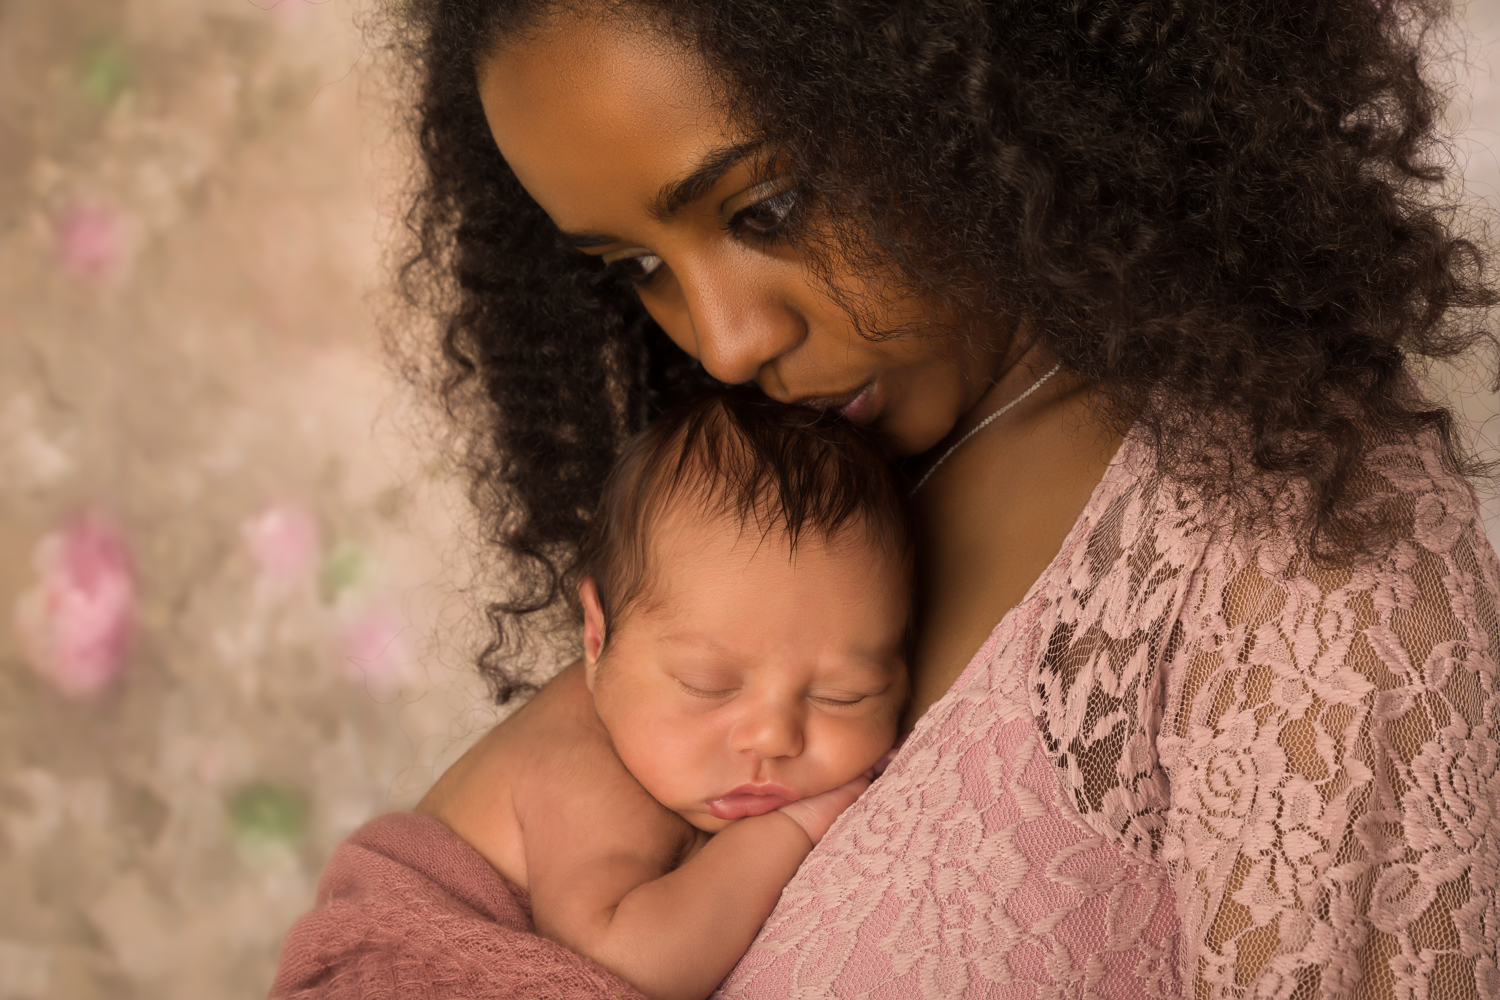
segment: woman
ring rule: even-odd
[[[405,11],[427,181],[412,217],[421,244],[406,273],[412,293],[442,315],[451,400],[476,424],[481,496],[520,579],[483,666],[503,702],[529,686],[515,653],[528,634],[553,621],[604,471],[622,437],[702,378],[751,383],[784,403],[833,409],[875,430],[912,473],[922,538],[922,607],[905,744],[889,769],[812,854],[722,993],[726,996],[1499,997],[1500,861],[1495,701],[1500,569],[1478,523],[1448,414],[1414,388],[1412,365],[1465,352],[1482,340],[1482,249],[1460,237],[1435,202],[1438,94],[1422,79],[1419,40],[1441,5],[1416,2],[860,2],[419,0]],[[485,790],[471,759],[434,813],[483,854]]]

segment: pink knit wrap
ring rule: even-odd
[[[443,1000],[461,998],[500,1000],[645,1000],[634,988],[593,963],[534,933],[527,894],[504,881],[475,850],[439,822],[421,815],[402,813],[376,817],[337,849],[320,882],[316,908],[295,923],[283,945],[280,967],[269,996],[274,1000],[385,1000]]]

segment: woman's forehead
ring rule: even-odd
[[[498,147],[523,185],[565,231],[592,229],[605,220],[594,217],[596,207],[617,210],[623,200],[645,207],[670,180],[693,173],[706,150],[723,146],[728,138],[728,123],[715,101],[703,61],[658,32],[605,19],[562,14],[540,30],[502,46],[479,62],[479,93]]]

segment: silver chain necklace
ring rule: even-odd
[[[1026,399],[1052,377],[1061,367],[1060,360],[1052,369],[1038,379],[1023,393],[987,417],[965,434],[946,451],[926,472],[912,489],[908,497],[914,497],[921,488],[941,465],[961,446],[1011,409]]]

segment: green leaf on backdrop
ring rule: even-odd
[[[354,543],[345,541],[337,544],[327,553],[322,563],[319,574],[320,590],[324,601],[332,603],[345,591],[358,582],[364,574],[366,560],[363,551]]]
[[[115,42],[99,42],[85,51],[80,68],[79,83],[81,89],[88,98],[101,105],[111,104],[130,84],[133,78],[133,68],[127,53]]]
[[[232,828],[237,836],[246,841],[263,843],[294,840],[302,834],[306,819],[306,808],[300,797],[290,791],[270,783],[261,782],[245,786],[232,796],[227,806]]]

